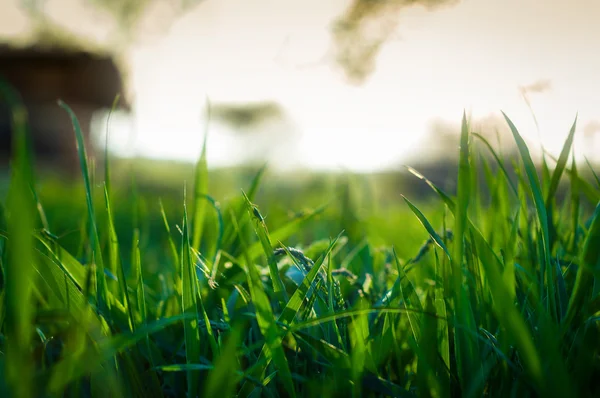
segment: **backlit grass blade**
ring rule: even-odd
[[[557,319],[557,306],[556,302],[554,269],[550,264],[550,237],[548,221],[548,216],[543,197],[541,188],[536,169],[529,152],[527,145],[510,119],[503,113],[505,119],[509,126],[517,145],[522,160],[524,165],[529,184],[527,186],[529,192],[532,196],[535,206],[541,230],[543,249],[543,257],[540,271],[543,279],[545,274],[547,302],[548,306],[547,310],[552,314],[553,319]]]
[[[181,262],[182,296],[182,313],[190,317],[184,323],[185,346],[186,360],[186,364],[195,364],[199,362],[201,349],[200,344],[200,336],[198,326],[199,315],[197,311],[197,299],[198,291],[197,276],[192,258],[192,252],[189,237],[189,231],[186,206],[184,202],[184,213],[182,231],[182,246],[180,258]],[[190,370],[187,374],[187,388],[189,397],[195,397],[199,392],[199,381],[197,372]]]
[[[194,186],[193,220],[193,233],[192,248],[200,252],[200,247],[205,215],[205,208],[206,204],[203,197],[208,194],[208,171],[206,145],[207,147],[208,128],[210,121],[210,104],[207,98],[206,124],[204,134],[204,138],[200,157],[197,162],[195,167]]]
[[[418,208],[411,203],[407,198],[402,195],[402,197],[407,204],[428,232],[430,236],[433,240],[444,252],[451,261],[451,256],[446,246],[441,238],[435,231],[427,219]]]
[[[167,235],[167,239],[173,262],[176,266],[174,274],[174,290],[181,294],[181,275],[179,271],[179,267],[180,263],[179,254],[176,247],[175,243],[171,234],[171,230],[169,224],[163,204],[162,200],[159,199],[159,205],[162,218]]]
[[[109,148],[110,125],[111,117],[117,109],[120,100],[120,96],[121,95],[117,94],[114,99],[112,104],[111,109],[107,117],[105,137],[104,156],[104,179],[106,187],[109,197],[112,195],[111,184],[109,153],[108,146]]]
[[[407,170],[412,174],[418,178],[424,181],[442,200],[445,204],[452,207],[451,211],[454,211],[454,203],[450,196],[441,189],[435,185],[432,181],[428,179],[415,169],[407,166]]]
[[[555,200],[554,200],[561,177],[565,169],[572,146],[577,122],[577,116],[570,130],[570,132],[564,144],[552,176],[545,200],[545,204],[547,212],[549,232],[549,248],[553,249],[556,238],[556,227],[553,218],[552,210],[554,206]]]
[[[590,162],[588,158],[584,156],[586,163],[591,172],[594,177],[594,179],[599,189],[600,187],[600,179],[597,174]]]
[[[105,205],[108,213],[107,217],[109,240],[109,257],[107,267],[113,275],[120,275],[119,269],[121,266],[119,256],[119,247],[118,240],[115,229],[113,216],[110,208],[110,204],[112,195],[111,182],[110,168],[109,149],[110,123],[111,117],[116,110],[120,99],[120,95],[115,95],[112,106],[107,118],[107,121],[104,151],[104,189]]]
[[[118,284],[119,288],[116,293],[118,298],[122,300],[129,316],[128,321],[129,330],[133,330],[135,326],[135,320],[128,289],[126,275],[120,257],[119,244],[114,225],[112,210],[108,190],[108,186],[105,184],[104,188],[107,217],[109,240],[109,256],[111,265],[109,269],[118,277]]]
[[[463,114],[460,142],[459,164],[457,188],[457,203],[454,215],[455,219],[454,236],[454,248],[452,266],[452,295],[454,303],[454,315],[456,322],[468,330],[476,333],[471,304],[468,300],[467,291],[468,287],[463,284],[464,243],[467,232],[468,220],[468,211],[471,194],[471,169],[469,143],[469,128],[464,112]],[[459,378],[462,390],[466,390],[468,380],[477,373],[479,362],[479,351],[477,342],[463,333],[455,331],[456,357]]]
[[[229,217],[229,210],[232,210],[241,226],[245,225],[246,221],[250,216],[246,210],[246,200],[242,197],[235,197],[228,203],[226,217],[227,222],[225,223],[222,243],[223,247],[229,248],[234,245],[238,236],[233,227],[233,223]],[[247,195],[251,202],[254,200],[263,177],[266,170],[266,163],[258,171],[254,176],[250,184]],[[238,255],[237,252],[232,254]]]
[[[218,202],[212,197],[208,195],[201,195],[201,198],[209,202],[209,203],[214,210],[217,218],[216,227],[216,233],[215,238],[214,247],[210,248],[212,251],[212,256],[210,256],[211,262],[211,272],[213,276],[215,275],[217,270],[215,268],[217,256],[221,247],[223,239],[224,231],[224,224],[220,206]],[[207,252],[204,257],[209,257],[209,252],[207,247]]]
[[[141,265],[140,238],[140,234],[139,229],[135,228],[133,236],[133,245],[131,253],[131,276],[132,288],[135,293],[136,301],[136,309],[137,317],[142,324],[144,324],[147,316],[145,305],[146,306],[144,294],[143,279]]]
[[[511,180],[503,161],[485,137],[477,133],[472,133],[472,135],[478,138],[486,147],[490,152],[496,161],[505,178],[513,193],[518,196],[516,188],[513,181]]]
[[[106,300],[107,294],[107,290],[103,260],[100,246],[99,237],[93,201],[92,187],[89,172],[87,155],[83,136],[79,122],[75,114],[67,104],[60,100],[57,102],[68,114],[71,119],[75,134],[77,150],[84,183],[90,231],[90,246],[93,256],[93,264],[96,268],[95,279],[97,284],[97,288],[92,287],[96,293],[96,302],[102,309],[105,307],[110,308],[110,303]]]
[[[574,138],[576,128],[577,120],[577,116],[573,123],[568,136],[564,144],[552,176],[546,197],[546,204],[548,204],[552,201],[555,196],[562,175],[565,169],[572,146]]]
[[[570,194],[571,202],[571,221],[570,225],[571,229],[571,239],[569,242],[569,247],[571,251],[575,252],[579,241],[579,233],[578,235],[580,212],[580,186],[579,182],[577,169],[576,165],[575,156],[572,156],[572,165],[571,169],[573,174],[570,180],[571,190]]]
[[[34,365],[30,345],[34,330],[33,326],[34,306],[32,300],[34,273],[33,242],[32,235],[34,224],[34,202],[29,188],[32,175],[32,171],[27,148],[27,114],[17,95],[4,81],[0,79],[0,100],[7,101],[10,111],[12,134],[12,160],[11,179],[7,201],[7,224],[8,240],[6,245],[7,261],[4,267],[4,296],[5,316],[4,329],[7,341],[6,350],[5,376],[12,395],[26,398],[35,396],[33,385]]]

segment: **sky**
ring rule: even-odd
[[[428,149],[436,144],[431,125],[438,120],[459,124],[464,110],[475,121],[505,111],[533,147],[542,143],[550,153],[558,154],[576,115],[578,119],[576,146],[578,153],[599,161],[600,140],[591,140],[590,133],[600,129],[600,23],[600,2],[589,0],[558,1],[524,0],[466,0],[430,11],[418,6],[403,9],[393,38],[384,45],[376,60],[376,69],[362,85],[351,85],[333,63],[323,59],[332,45],[331,24],[348,6],[349,0],[205,0],[161,33],[152,30],[169,11],[158,3],[143,22],[140,39],[124,49],[130,99],[135,108],[131,118],[112,118],[109,141],[118,154],[192,160],[200,153],[206,122],[206,103],[234,103],[272,101],[285,108],[285,121],[260,128],[264,132],[241,133],[213,121],[208,126],[208,161],[214,167],[232,165],[247,159],[265,159],[278,168],[307,167],[314,169],[372,171],[396,166],[427,155]],[[110,40],[110,19],[92,14],[76,0],[48,0],[45,11],[73,31],[99,42]],[[17,37],[28,25],[15,7],[0,6],[0,37]],[[540,127],[539,135],[521,89],[529,86],[527,95]],[[458,143],[448,151],[458,151]]]

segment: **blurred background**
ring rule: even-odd
[[[0,7],[0,74],[20,95],[29,112],[29,123],[43,196],[65,207],[52,217],[66,219],[79,208],[68,205],[66,197],[83,205],[83,190],[55,183],[81,180],[71,120],[55,101],[62,98],[78,115],[100,182],[104,150],[107,144],[116,181],[130,184],[134,175],[138,187],[155,207],[158,195],[180,198],[184,183],[190,184],[206,133],[210,174],[209,192],[219,199],[238,194],[262,165],[268,162],[270,174],[257,200],[270,201],[273,214],[284,215],[324,203],[339,181],[351,178],[360,181],[354,188],[364,197],[359,208],[390,221],[389,213],[369,208],[398,202],[400,193],[422,197],[430,189],[409,174],[402,165],[410,165],[449,190],[453,189],[461,118],[464,110],[474,131],[479,132],[506,156],[514,154],[514,141],[500,112],[504,111],[514,121],[538,161],[544,150],[556,158],[574,120],[578,116],[575,149],[577,160],[600,161],[600,100],[599,2],[590,0],[540,2],[535,0],[250,0],[2,0]],[[7,102],[0,106],[0,168],[3,181],[8,179],[11,127]],[[111,114],[116,94],[121,98]]]
[[[204,133],[208,130],[208,164],[214,168],[266,162],[278,170],[305,168],[332,171],[348,170],[366,172],[396,168],[402,164],[456,155],[456,132],[464,109],[475,127],[495,136],[495,130],[507,132],[500,111],[506,112],[532,144],[557,156],[575,115],[579,113],[577,153],[597,161],[600,112],[598,108],[600,56],[598,44],[600,5],[592,0],[540,3],[534,0],[497,2],[490,0],[329,0],[257,0],[240,2],[232,0],[4,0],[0,6],[0,34],[3,69],[19,56],[13,49],[46,48],[46,56],[20,61],[19,71],[31,81],[27,94],[50,104],[45,112],[64,113],[53,103],[58,97],[74,105],[85,101],[86,109],[79,112],[95,146],[104,147],[107,117],[114,95],[121,92],[123,108],[111,117],[109,147],[116,156],[191,161],[199,156]],[[88,67],[57,66],[51,71],[50,64],[78,50],[91,53]],[[114,61],[117,69],[109,72],[100,62]],[[61,74],[62,86],[46,76]],[[510,146],[512,138],[502,136],[503,143]],[[537,117],[539,132],[531,112]]]

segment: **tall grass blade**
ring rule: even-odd
[[[535,205],[539,223],[541,230],[541,236],[543,248],[541,270],[540,268],[541,279],[545,282],[547,301],[547,310],[555,320],[558,316],[555,289],[555,270],[550,264],[550,258],[551,254],[550,247],[550,236],[547,211],[542,194],[540,182],[538,178],[536,169],[529,152],[527,145],[510,119],[503,113],[505,119],[509,126],[518,147],[525,169],[528,180],[527,188],[533,199]]]
[[[13,133],[11,175],[7,204],[7,227],[8,239],[6,245],[7,261],[4,267],[4,297],[5,317],[4,328],[7,341],[5,371],[6,381],[12,395],[26,398],[35,396],[33,381],[34,371],[34,363],[30,347],[34,331],[33,326],[34,306],[32,300],[34,277],[33,241],[32,236],[34,224],[34,202],[29,188],[33,177],[32,166],[29,159],[27,131],[27,113],[18,96],[4,80],[0,80],[0,98],[6,101],[10,110],[11,126]]]
[[[182,313],[190,317],[184,323],[185,346],[186,360],[186,364],[196,364],[200,359],[201,348],[200,345],[200,336],[198,326],[199,315],[197,311],[198,283],[194,264],[192,260],[192,251],[189,238],[189,226],[187,218],[187,210],[184,202],[184,213],[182,231],[181,268],[182,290]],[[187,392],[189,397],[195,397],[199,392],[199,381],[197,372],[190,370],[187,374]]]
[[[287,293],[280,276],[269,234],[263,217],[258,209],[248,198],[244,192],[243,194],[244,198],[245,198],[248,210],[252,215],[256,222],[255,231],[261,244],[267,260],[275,296],[283,308],[288,300]]]
[[[67,104],[60,100],[57,102],[68,114],[71,119],[75,134],[78,154],[84,183],[90,231],[90,246],[93,257],[92,262],[92,266],[96,267],[95,278],[96,286],[92,285],[93,290],[96,294],[96,302],[102,310],[106,309],[110,310],[110,303],[107,299],[107,289],[102,254],[100,247],[99,237],[93,201],[92,187],[88,165],[88,157],[86,151],[85,144],[81,128],[78,120],[75,114]]]
[[[407,198],[402,195],[403,199],[407,203],[411,210],[417,217],[421,223],[425,228],[435,243],[443,250],[447,257],[451,260],[451,256],[449,251],[442,239],[437,233],[427,219],[417,207],[410,202]]]
[[[204,202],[204,196],[208,194],[208,170],[206,145],[207,147],[208,128],[210,121],[210,104],[207,99],[207,107],[206,124],[204,134],[204,138],[200,157],[197,162],[195,169],[194,184],[193,222],[193,233],[192,248],[199,252],[204,224],[206,202]]]
[[[471,304],[468,300],[467,292],[468,286],[463,285],[463,268],[465,239],[467,234],[468,218],[468,211],[471,194],[471,169],[469,143],[469,128],[464,112],[461,130],[456,212],[454,212],[455,222],[454,235],[455,239],[452,266],[452,293],[454,304],[454,314],[457,324],[476,334],[477,330],[474,320]],[[478,373],[479,353],[478,344],[465,334],[455,330],[456,358],[460,383],[462,391],[466,391],[468,387],[468,380]]]

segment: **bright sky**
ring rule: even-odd
[[[348,85],[339,70],[320,60],[331,45],[330,23],[347,8],[348,0],[207,0],[177,21],[164,36],[152,36],[131,47],[128,53],[130,84],[134,106],[134,130],[115,119],[110,138],[119,153],[194,160],[199,154],[204,126],[205,97],[212,102],[275,101],[284,106],[290,122],[280,130],[258,135],[237,135],[213,123],[209,131],[209,164],[213,166],[231,165],[251,152],[280,167],[299,165],[322,169],[375,170],[400,164],[421,151],[426,154],[428,142],[424,139],[432,121],[440,118],[451,123],[459,123],[464,108],[475,119],[503,110],[535,146],[538,136],[529,111],[518,89],[541,80],[550,80],[551,89],[529,97],[538,120],[544,145],[557,155],[577,112],[579,116],[577,145],[581,153],[600,161],[598,144],[585,141],[583,131],[600,120],[600,23],[600,2],[593,0],[503,0],[462,0],[458,4],[429,12],[417,7],[404,10],[394,39],[386,44],[379,55],[375,73],[360,87]],[[10,35],[9,22],[14,35],[19,18],[0,12],[0,35]],[[77,0],[50,0],[46,9],[63,9]],[[145,23],[146,28],[159,21],[162,10],[157,9]],[[88,36],[101,37],[103,33],[88,26]]]

